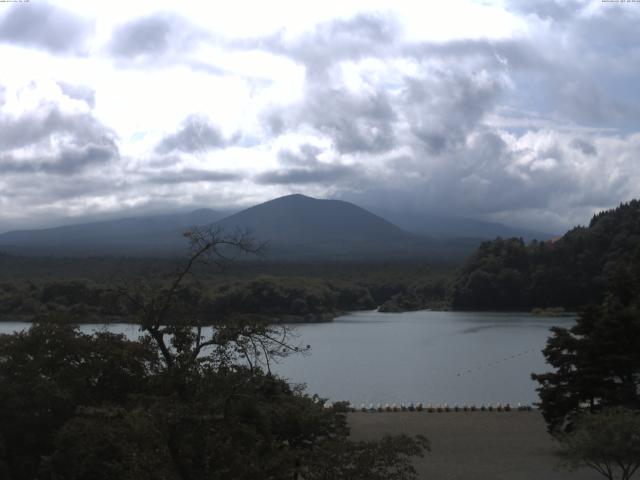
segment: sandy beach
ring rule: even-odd
[[[378,439],[385,434],[423,434],[431,441],[431,452],[415,462],[421,479],[439,480],[595,480],[603,477],[588,469],[570,472],[558,468],[558,446],[546,432],[544,420],[538,411],[526,412],[460,412],[438,413],[413,412],[369,413],[356,412],[349,415],[352,438],[356,440]]]

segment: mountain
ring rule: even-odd
[[[472,238],[486,240],[493,239],[497,237],[508,238],[522,238],[526,241],[537,240],[546,240],[559,236],[556,234],[518,228],[495,222],[489,222],[470,218],[443,216],[437,214],[411,210],[397,211],[378,209],[370,209],[375,213],[388,220],[406,231],[436,238]]]
[[[280,251],[284,249],[299,251],[306,249],[317,251],[343,249],[350,251],[355,247],[369,249],[376,245],[390,246],[394,242],[410,242],[421,241],[419,237],[404,231],[389,222],[354,204],[336,200],[320,200],[298,194],[294,194],[272,200],[247,209],[216,222],[215,226],[228,230],[232,230],[237,228],[250,230],[255,238],[266,240]]]
[[[274,199],[221,219],[220,213],[212,210],[199,210],[191,213],[152,217],[139,217],[37,230],[15,231],[0,235],[0,251],[24,254],[87,255],[108,255],[153,256],[183,253],[186,244],[181,232],[192,226],[214,227],[229,231],[237,229],[250,230],[253,237],[260,241],[268,241],[267,259],[314,260],[370,259],[380,260],[403,259],[420,257],[441,260],[459,260],[478,246],[475,240],[461,239],[454,241],[436,240],[405,231],[386,220],[349,202],[334,200],[320,200],[297,194]]]
[[[248,229],[256,239],[263,239],[269,241],[268,256],[272,258],[339,259],[370,258],[385,259],[429,256],[437,246],[432,240],[405,231],[382,218],[360,207],[348,202],[336,200],[320,200],[298,194],[294,194],[272,200],[247,209],[216,222],[215,226],[228,231],[238,229]],[[447,256],[455,256],[459,254],[447,246]],[[465,246],[465,252],[471,250]]]
[[[132,217],[105,221],[76,224],[44,229],[24,230],[13,231],[0,235],[0,250],[12,253],[28,254],[89,255],[118,254],[125,255],[151,255],[177,251],[186,245],[181,233],[195,225],[212,224],[224,216],[222,212],[209,209],[200,209],[191,212],[144,217]]]

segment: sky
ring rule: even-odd
[[[71,0],[52,1],[0,2],[0,231],[78,221],[200,208],[237,209],[291,193],[347,200],[371,208],[486,219],[546,231],[558,231],[587,222],[593,213],[640,196],[640,2],[592,0],[419,1],[246,1],[220,2],[139,0],[135,2]]]

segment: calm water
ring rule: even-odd
[[[355,404],[416,402],[431,403],[487,403],[492,402],[529,403],[537,401],[534,382],[530,380],[530,373],[549,370],[541,353],[551,326],[570,326],[574,320],[567,318],[545,318],[513,313],[439,312],[423,311],[397,314],[384,314],[376,312],[359,312],[340,317],[331,323],[299,325],[295,327],[299,343],[313,347],[310,356],[289,357],[273,369],[295,383],[307,383],[308,391],[333,400],[348,400]],[[108,328],[134,338],[139,334],[135,325],[112,324]],[[22,323],[0,323],[0,334],[29,327]],[[105,328],[100,325],[84,325],[81,330],[88,332]]]

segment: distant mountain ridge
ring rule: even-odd
[[[150,255],[180,248],[184,249],[183,231],[194,225],[211,224],[223,217],[224,213],[210,209],[199,209],[191,212],[143,217],[134,217],[77,224],[41,229],[11,231],[0,235],[0,250],[28,254],[36,253],[51,254],[120,254],[125,255],[129,253],[138,254],[146,253]]]
[[[481,239],[493,239],[497,237],[508,238],[522,238],[526,241],[537,240],[546,240],[559,236],[551,232],[544,232],[510,226],[499,223],[480,220],[470,218],[443,216],[436,213],[407,210],[399,211],[371,208],[370,210],[393,223],[406,231],[436,238],[458,238],[463,237]]]
[[[479,239],[442,240],[410,232],[365,209],[346,201],[317,199],[298,194],[293,194],[271,200],[227,216],[217,210],[201,209],[189,213],[144,217],[136,217],[34,230],[13,231],[0,235],[0,251],[23,254],[82,256],[109,255],[138,256],[161,256],[182,254],[187,246],[182,234],[187,229],[195,226],[220,228],[225,230],[248,229],[256,239],[269,241],[268,257],[274,259],[314,259],[318,260],[365,259],[433,258],[439,260],[458,260],[471,252],[479,244]]]

